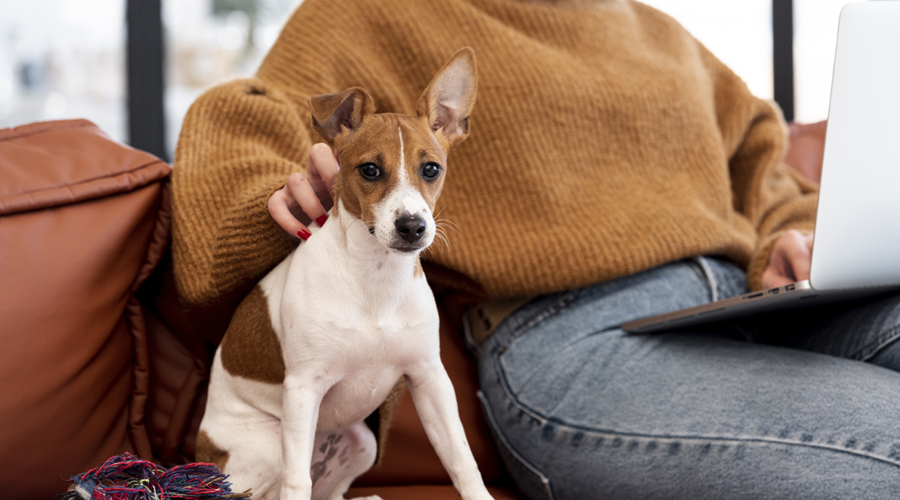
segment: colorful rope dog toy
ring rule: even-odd
[[[168,470],[156,464],[126,453],[120,456],[112,457],[99,467],[69,479],[75,483],[60,499],[65,500],[201,500],[250,498],[250,492],[232,493],[230,483],[226,481],[228,476],[222,473],[216,465],[205,463],[194,463],[174,467]]]

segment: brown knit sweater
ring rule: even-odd
[[[454,276],[454,284],[489,298],[535,295],[601,282],[694,255],[720,255],[747,267],[751,284],[757,287],[773,238],[785,228],[812,229],[816,196],[793,179],[782,163],[787,134],[778,109],[751,95],[744,83],[671,18],[647,6],[629,0],[415,0],[306,0],[296,11],[255,77],[213,87],[192,106],[185,120],[173,169],[174,260],[177,285],[188,302],[205,305],[244,290],[289,253],[295,245],[267,215],[266,200],[293,172],[305,170],[309,146],[320,140],[311,128],[307,97],[362,85],[374,96],[379,111],[413,113],[416,100],[436,71],[459,47],[472,46],[478,58],[479,92],[468,140],[450,154],[446,184],[436,210],[460,229],[448,232],[449,245],[438,246],[425,257],[445,271],[435,278]]]

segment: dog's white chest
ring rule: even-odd
[[[373,412],[385,399],[402,375],[402,371],[395,367],[388,367],[372,365],[347,374],[327,392],[320,405],[317,426],[317,431],[323,432],[343,429],[363,419]]]
[[[274,328],[281,342],[287,374],[303,372],[304,376],[328,381],[330,386],[320,403],[317,430],[326,431],[344,428],[365,418],[381,404],[401,377],[415,364],[438,358],[438,319],[433,297],[424,279],[414,279],[392,289],[389,282],[383,289],[355,290],[350,280],[342,286],[341,279],[354,271],[333,266],[325,267],[315,245],[310,244],[271,272],[260,284],[267,295]]]
[[[289,350],[316,352],[318,376],[331,380],[333,384],[324,396],[320,405],[317,429],[322,432],[344,428],[365,418],[379,406],[411,365],[435,355],[430,348],[436,330],[430,331],[420,319],[414,322],[403,321],[398,318],[383,318],[379,321],[369,321],[367,325],[357,325],[353,322],[345,327],[332,330],[333,336],[327,339],[309,342],[294,338],[287,341],[295,344]],[[332,329],[337,325],[329,322]],[[426,312],[425,317],[431,316]]]

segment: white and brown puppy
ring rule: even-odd
[[[328,221],[261,281],[238,309],[214,359],[207,405],[198,440],[197,459],[216,463],[230,476],[236,492],[252,488],[254,499],[341,499],[353,480],[372,466],[376,456],[376,439],[363,420],[381,405],[399,378],[405,378],[426,432],[463,499],[490,499],[464,435],[452,386],[439,357],[438,318],[435,302],[419,263],[419,254],[432,243],[436,231],[433,210],[445,179],[448,150],[466,137],[476,93],[476,68],[472,49],[461,49],[434,78],[417,103],[417,117],[392,113],[376,114],[372,97],[362,88],[351,88],[339,94],[309,98],[315,129],[335,149],[341,168],[335,183],[335,206]]]

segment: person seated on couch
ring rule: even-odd
[[[426,268],[430,281],[478,302],[520,303],[478,344],[481,397],[495,440],[515,481],[528,498],[821,498],[888,497],[900,477],[900,367],[897,296],[754,326],[708,332],[629,335],[617,328],[622,322],[808,277],[816,190],[782,163],[786,145],[785,124],[776,106],[751,95],[745,83],[669,16],[632,0],[390,0],[342,2],[307,0],[298,8],[254,77],[219,85],[198,98],[185,119],[173,171],[175,273],[182,295],[192,304],[235,301],[298,244],[297,232],[330,208],[329,187],[340,165],[312,129],[306,97],[361,86],[372,92],[379,110],[411,113],[430,76],[460,47],[473,46],[478,59],[479,89],[470,138],[453,153],[439,210],[460,229],[428,253]]]

